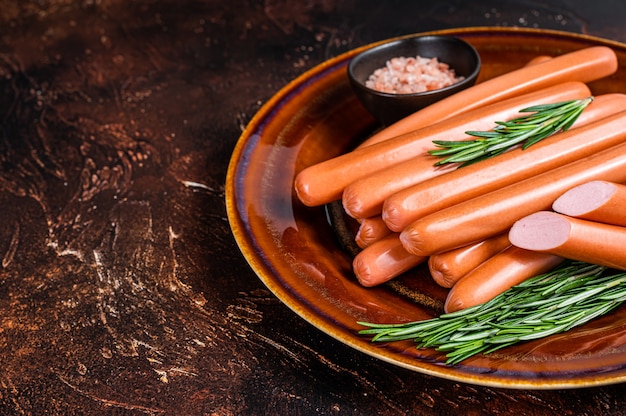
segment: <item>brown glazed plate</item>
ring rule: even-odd
[[[455,366],[446,366],[444,355],[434,350],[416,348],[412,342],[372,343],[369,338],[360,335],[358,321],[389,323],[427,319],[437,315],[447,291],[434,284],[425,268],[417,268],[385,285],[374,288],[364,288],[357,283],[351,271],[351,254],[339,243],[325,207],[307,208],[297,200],[293,190],[293,178],[303,168],[347,151],[379,126],[358,102],[348,82],[346,67],[352,56],[374,45],[367,45],[336,57],[313,68],[288,84],[266,103],[250,122],[235,147],[227,174],[226,197],[228,216],[234,236],[245,258],[264,284],[285,304],[297,314],[320,330],[352,348],[390,363],[425,374],[477,385],[511,388],[542,389],[575,388],[616,383],[626,381],[626,307],[565,333],[509,347],[487,355],[477,355]],[[621,66],[615,75],[589,84],[594,94],[617,92],[626,84],[626,44],[588,36],[547,30],[479,27],[429,32],[459,36],[474,45],[481,55],[483,66],[478,82],[519,67],[537,55],[558,55],[588,46],[605,45],[614,48]]]

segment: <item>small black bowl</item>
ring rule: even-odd
[[[354,57],[348,65],[348,75],[352,86],[357,96],[367,110],[375,116],[383,125],[387,126],[432,103],[474,85],[479,74],[481,66],[481,59],[475,48],[467,42],[454,36],[436,35],[419,35],[412,37],[400,38],[368,49]],[[443,88],[418,93],[402,94],[386,93],[374,90],[365,86],[365,82],[375,70],[385,66],[387,61],[395,57],[414,57],[418,55],[427,58],[436,57],[440,62],[448,64],[455,72],[457,76],[464,76],[463,80]]]

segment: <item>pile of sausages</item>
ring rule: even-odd
[[[482,82],[427,107],[374,134],[353,151],[305,168],[296,176],[294,185],[297,196],[306,206],[318,206],[340,199],[346,212],[360,223],[355,242],[363,249],[353,260],[353,271],[363,286],[374,286],[385,282],[426,261],[436,282],[450,289],[444,309],[449,312],[482,303],[523,280],[553,268],[566,258],[578,259],[572,251],[558,251],[548,243],[558,246],[562,235],[545,238],[539,223],[551,223],[543,231],[548,233],[567,228],[556,220],[548,221],[545,216],[556,216],[561,220],[603,222],[595,218],[583,219],[557,212],[552,206],[563,195],[580,185],[602,181],[622,190],[620,183],[626,183],[626,110],[626,94],[613,93],[596,96],[568,131],[558,133],[524,150],[518,148],[459,169],[454,164],[435,166],[438,159],[428,153],[436,140],[471,140],[466,131],[491,131],[497,121],[507,121],[520,116],[520,108],[591,97],[591,92],[586,83],[611,75],[617,70],[617,57],[610,47],[595,46],[552,57],[538,57],[521,68]],[[599,254],[619,251],[620,243],[612,251],[596,250]],[[580,260],[603,264],[602,258]],[[585,230],[577,240],[587,239]]]

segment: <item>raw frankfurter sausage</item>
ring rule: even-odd
[[[442,253],[433,255],[429,257],[428,264],[431,276],[439,285],[446,288],[450,288],[461,278],[475,268],[499,252],[510,246],[507,233],[503,233],[495,237],[470,245]]]
[[[425,257],[415,256],[406,252],[398,238],[398,234],[393,233],[374,243],[357,254],[353,260],[353,270],[358,280],[363,286],[370,287],[384,283],[422,263],[428,259]]]
[[[434,167],[435,162],[440,159],[430,155],[428,151],[434,148],[432,141],[436,139],[449,140],[467,140],[475,138],[464,133],[469,130],[491,130],[497,121],[506,121],[521,115],[519,110],[532,105],[558,102],[588,97],[592,93],[586,85],[578,82],[570,82],[557,85],[467,112],[436,124],[371,146],[366,147],[312,166],[302,171],[296,178],[296,191],[305,204],[310,205],[327,203],[341,196],[344,207],[348,215],[358,218],[364,218],[380,214],[383,202],[386,197],[410,185],[454,169],[454,165]]]
[[[555,255],[526,250],[512,246],[495,255],[463,277],[454,285],[448,294],[444,306],[445,312],[448,313],[464,309],[484,303],[510,288],[532,277],[549,271],[562,262],[563,258]]]
[[[626,185],[604,181],[592,181],[573,188],[569,190],[555,200],[552,206],[553,210],[566,215],[583,219],[615,225],[626,226]]]
[[[382,216],[388,227],[393,231],[400,231],[408,224],[424,216],[456,204],[577,160],[625,141],[626,117],[626,94],[609,94],[599,97],[585,109],[572,128],[568,131],[555,134],[525,149],[519,147],[493,158],[487,159],[416,184],[392,195],[384,201]]]
[[[410,224],[400,233],[400,240],[407,251],[419,256],[425,256],[446,251],[476,242],[507,231],[518,220],[534,212],[549,209],[556,198],[573,187],[592,180],[604,180],[621,183],[626,181],[626,144],[620,144],[583,159],[543,173],[520,182],[480,196],[428,215]]]
[[[604,46],[593,46],[560,55],[547,60],[523,67],[482,82],[430,105],[402,119],[372,136],[366,141],[367,145],[379,142],[431,124],[433,120],[438,120],[508,98],[540,89],[559,83],[571,81],[589,82],[612,74],[617,70],[618,64],[617,57],[611,48]]]
[[[580,219],[549,211],[540,211],[518,220],[512,227],[509,233],[509,238],[512,244],[517,247],[538,252],[551,254],[570,259],[626,270],[626,227]]]
[[[391,233],[391,232],[383,221],[381,216],[377,216],[373,217],[365,218],[361,220],[355,236],[355,242],[360,248],[364,248],[370,245]]]

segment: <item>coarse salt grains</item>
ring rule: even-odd
[[[448,64],[439,61],[436,57],[432,58],[417,57],[396,57],[387,61],[385,66],[374,71],[370,76],[365,84],[368,88],[387,93],[404,94],[416,93],[438,89],[454,84],[464,79],[462,76],[456,76],[454,69],[450,68]]]

